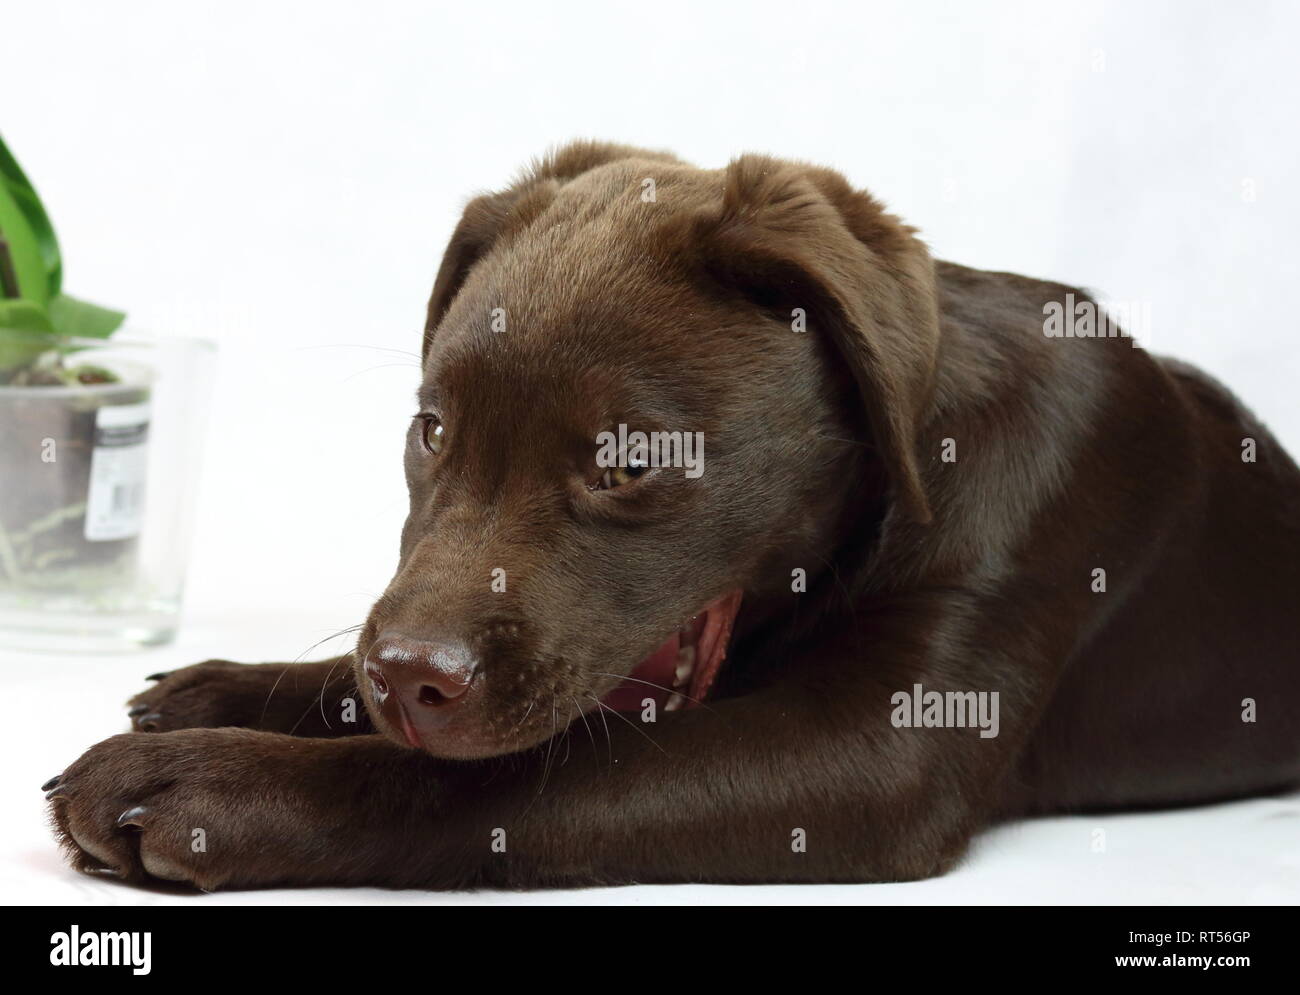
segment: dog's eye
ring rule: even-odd
[[[627,464],[607,468],[601,476],[596,488],[598,490],[606,490],[625,485],[644,475],[650,470],[649,462],[641,454],[627,458],[624,462]]]
[[[440,420],[434,416],[422,416],[422,440],[425,450],[435,456],[440,454],[444,439],[444,427]]]

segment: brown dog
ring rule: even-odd
[[[583,885],[640,881],[887,881],[941,874],[991,819],[1025,813],[1203,802],[1285,787],[1300,779],[1300,470],[1226,390],[1187,367],[1153,358],[1124,337],[1053,335],[1047,316],[1090,298],[1073,288],[933,261],[911,231],[829,170],[750,155],[712,172],[637,149],[579,142],[544,159],[507,191],[474,199],[452,237],[429,303],[422,384],[405,455],[411,500],[397,572],[362,630],[354,658],[292,668],[210,662],[171,673],[131,702],[137,732],[98,743],[49,786],[59,831],[77,865],[216,887],[336,883],[426,887]],[[695,466],[656,465],[652,432],[704,444]]]

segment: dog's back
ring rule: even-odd
[[[1007,274],[983,273],[941,262],[939,267],[948,340],[959,342],[960,383],[969,385],[972,365],[987,364],[989,381],[983,389],[1001,417],[1037,422],[1035,430],[1011,432],[1006,445],[1033,447],[1034,433],[1072,450],[1068,472],[1045,466],[1045,460],[1024,452],[1022,481],[1036,474],[1070,493],[1021,538],[1050,531],[1074,533],[1090,546],[1094,566],[1087,576],[1059,577],[1061,585],[1086,585],[1102,607],[1080,638],[1005,794],[1008,813],[1194,803],[1278,789],[1300,782],[1300,731],[1293,719],[1300,704],[1300,469],[1275,439],[1226,388],[1187,363],[1153,356],[1126,337],[1056,337],[1044,332],[1045,304],[1089,302],[1088,292]],[[969,395],[953,403],[955,416],[977,402]],[[1129,497],[1130,514],[1116,514],[1115,496]]]

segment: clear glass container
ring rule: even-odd
[[[78,370],[85,381],[53,386],[30,381],[53,378],[50,374],[20,376],[0,384],[0,644],[15,648],[78,651],[118,651],[169,642],[177,628],[193,525],[202,445],[211,391],[215,347],[202,340],[146,337],[126,331],[105,340],[26,335],[42,349],[40,363]]]

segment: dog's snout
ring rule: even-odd
[[[365,672],[381,705],[387,705],[391,696],[407,720],[418,727],[422,721],[422,714],[433,709],[445,709],[464,701],[474,684],[478,671],[478,660],[468,647],[457,641],[438,641],[414,638],[400,633],[387,632],[380,635],[368,653],[365,662]]]

